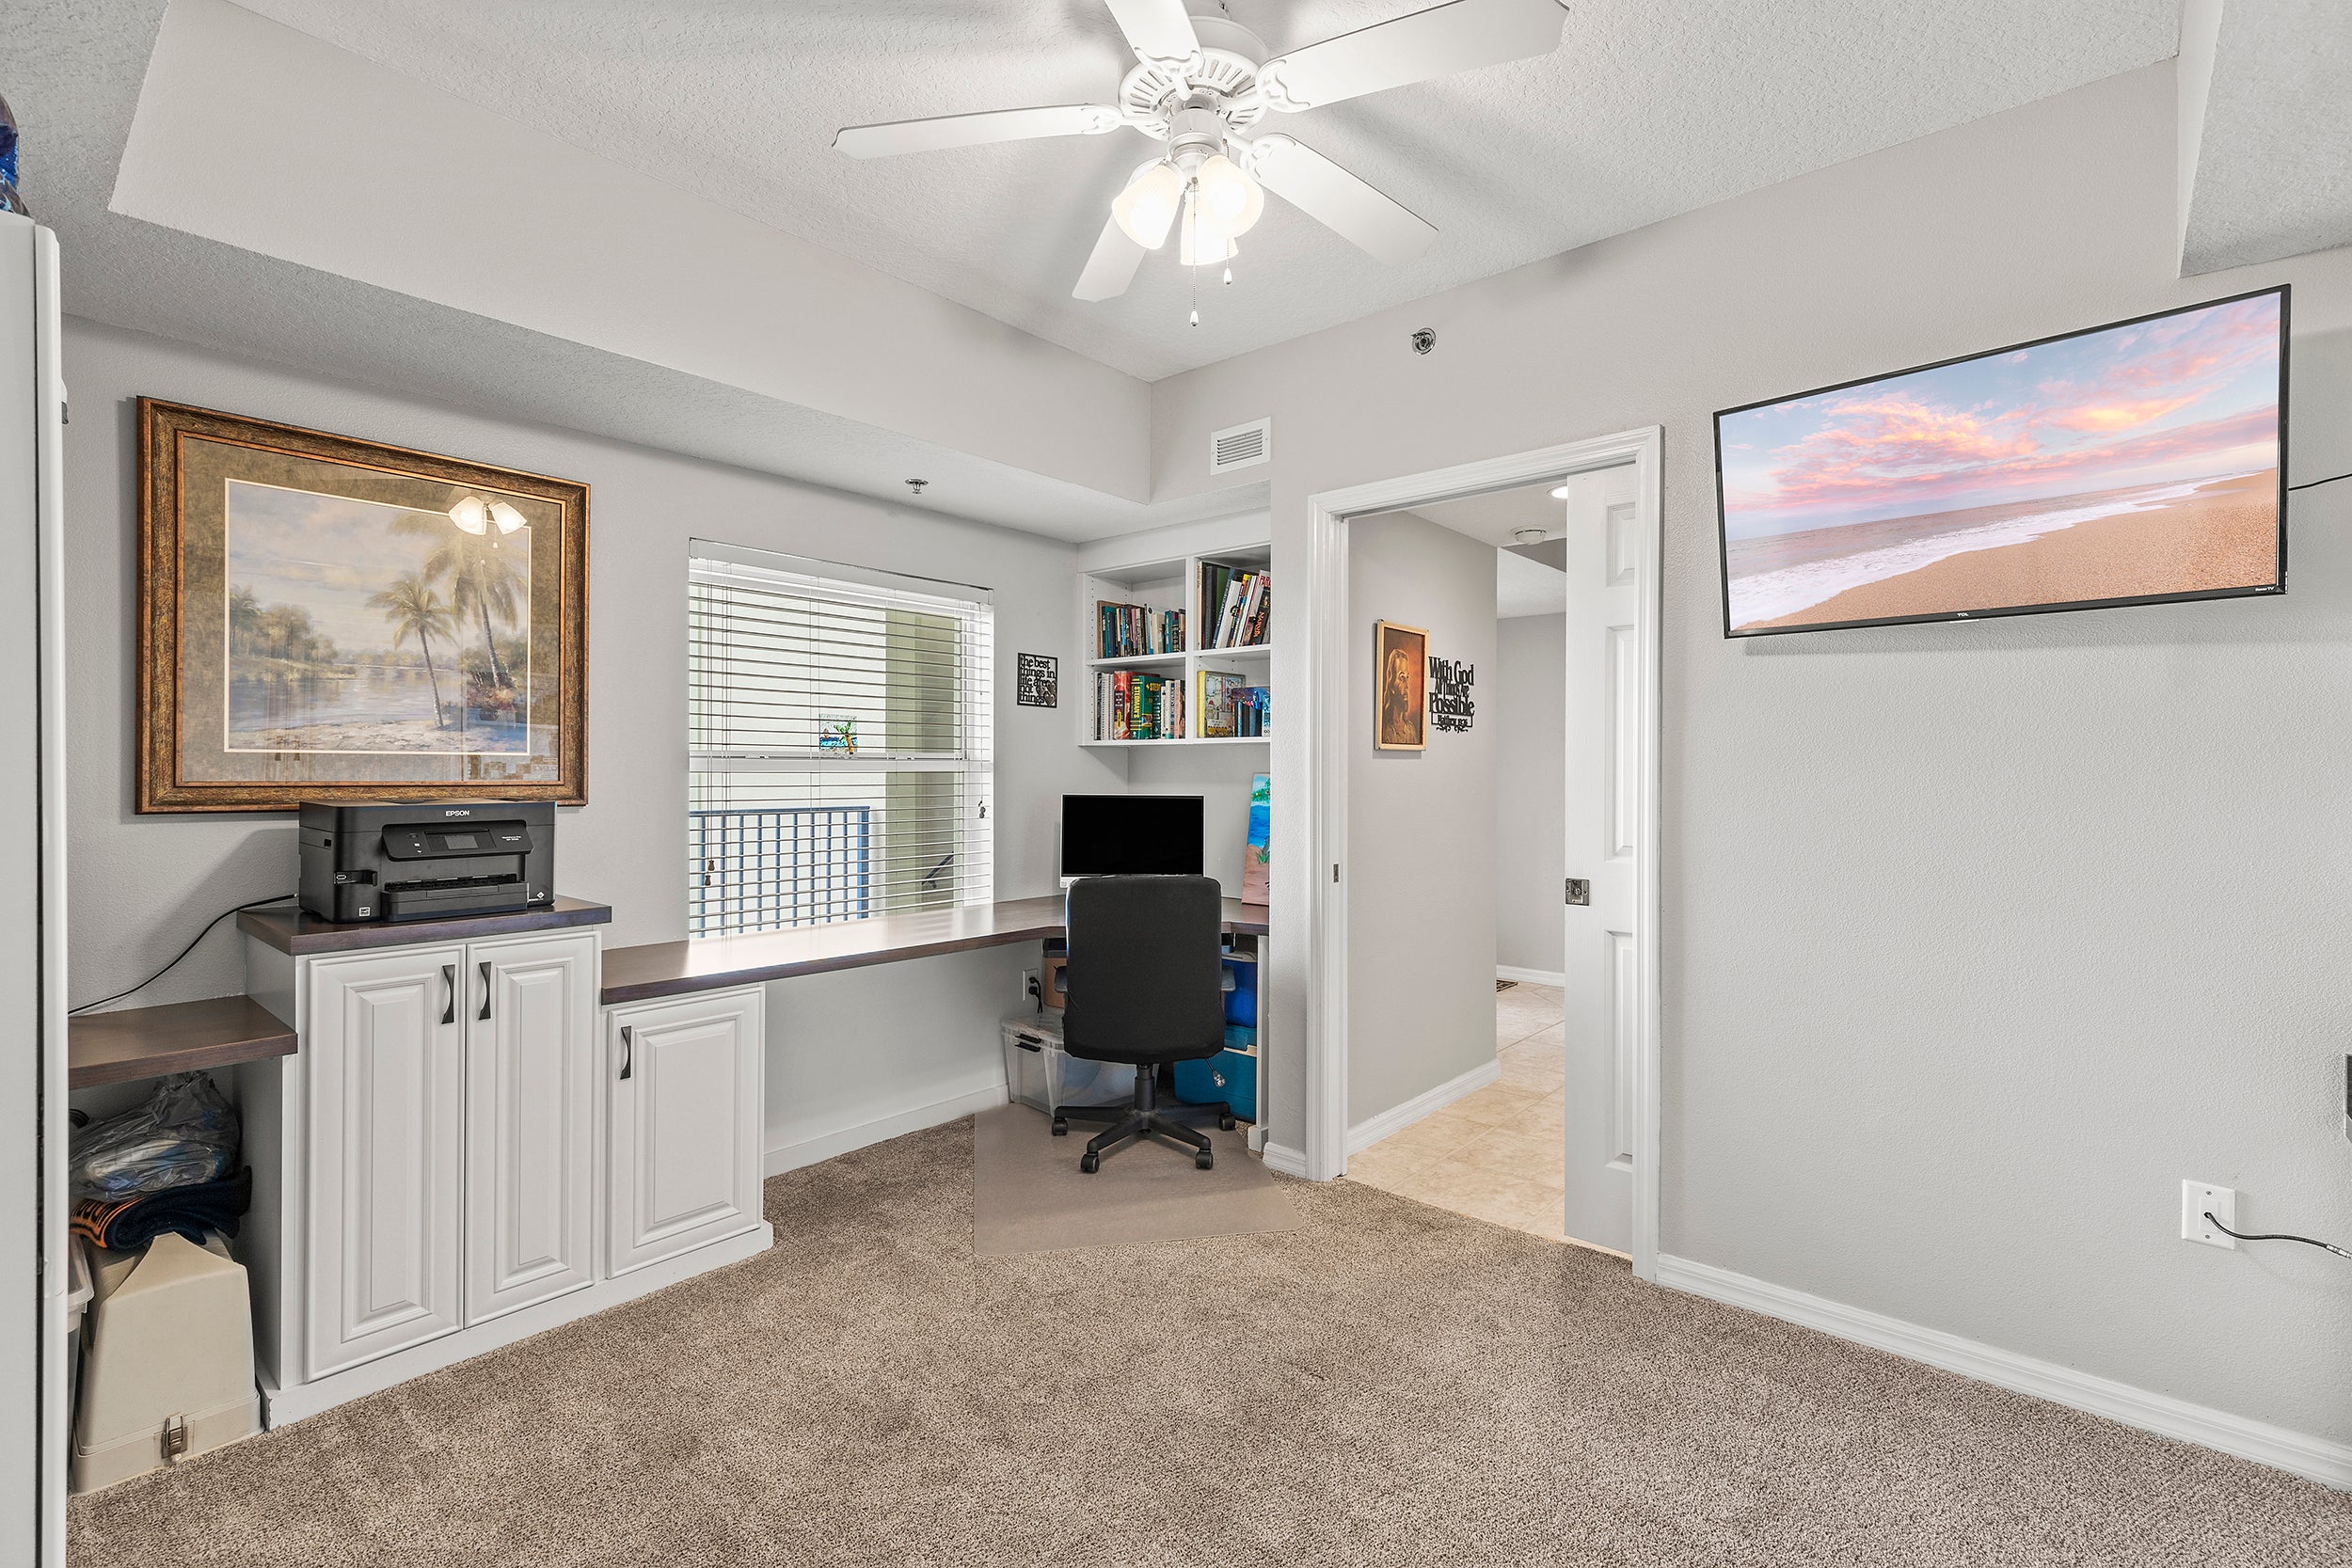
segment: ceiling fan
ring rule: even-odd
[[[1165,150],[1136,169],[1118,198],[1073,293],[1076,299],[1098,302],[1125,293],[1146,251],[1159,249],[1176,227],[1182,265],[1211,265],[1229,261],[1272,191],[1380,261],[1395,266],[1421,257],[1437,235],[1436,228],[1334,163],[1280,132],[1242,136],[1271,111],[1295,112],[1457,71],[1549,53],[1562,41],[1562,0],[1456,0],[1271,57],[1256,36],[1220,12],[1196,15],[1183,0],[1104,0],[1138,60],[1120,84],[1115,103],[1009,109],[850,127],[837,133],[834,147],[859,159],[1048,136],[1101,135],[1130,126],[1166,144]]]

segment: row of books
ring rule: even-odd
[[[1143,605],[1098,601],[1099,657],[1106,658],[1147,655],[1184,652],[1184,612]]]
[[[1248,685],[1246,676],[1230,673],[1203,671],[1199,673],[1201,717],[1200,733],[1205,737],[1261,737],[1268,734],[1267,723],[1270,712],[1270,689]]]
[[[1110,740],[1183,738],[1186,733],[1182,675],[1123,670],[1096,672],[1094,738]]]
[[[1203,562],[1200,568],[1202,607],[1216,607],[1204,647],[1216,648],[1255,645],[1266,641],[1270,616],[1270,575],[1263,570],[1247,570]]]

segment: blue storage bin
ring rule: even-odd
[[[1225,1017],[1228,1023],[1254,1029],[1258,1022],[1258,964],[1253,961],[1236,959],[1230,957],[1225,961],[1226,971],[1232,984],[1225,993]]]
[[[1174,1063],[1175,1089],[1180,1100],[1194,1103],[1226,1102],[1237,1119],[1255,1121],[1257,1115],[1257,1057],[1244,1052],[1228,1049],[1212,1057]]]

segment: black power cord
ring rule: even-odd
[[[2321,1240],[2298,1235],[2280,1233],[2240,1233],[2220,1222],[2211,1211],[2206,1211],[2201,1216],[2217,1229],[2239,1241],[2256,1242],[2265,1241],[2285,1241],[2310,1245],[2342,1258],[2352,1259],[2352,1250]]]
[[[2339,482],[2352,477],[2352,470],[2347,472],[2286,486],[2287,491],[2297,491]]]
[[[70,1008],[67,1016],[75,1016],[135,993],[159,979],[188,956],[211,930],[223,920],[243,911],[286,901],[295,896],[292,893],[251,901],[225,910],[212,918],[189,943],[169,962],[131,988],[105,997]]]

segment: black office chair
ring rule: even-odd
[[[1135,1091],[1128,1106],[1063,1106],[1052,1124],[1055,1136],[1066,1135],[1070,1117],[1114,1124],[1088,1143],[1079,1169],[1094,1174],[1104,1154],[1129,1139],[1157,1134],[1192,1148],[1198,1168],[1214,1168],[1212,1142],[1193,1125],[1214,1118],[1220,1128],[1231,1130],[1235,1122],[1226,1103],[1162,1106],[1156,1101],[1158,1069],[1164,1064],[1216,1055],[1224,1044],[1221,888],[1214,879],[1192,876],[1125,876],[1082,879],[1069,889],[1065,917],[1069,945],[1063,1034],[1066,1052],[1076,1058],[1135,1065]]]

